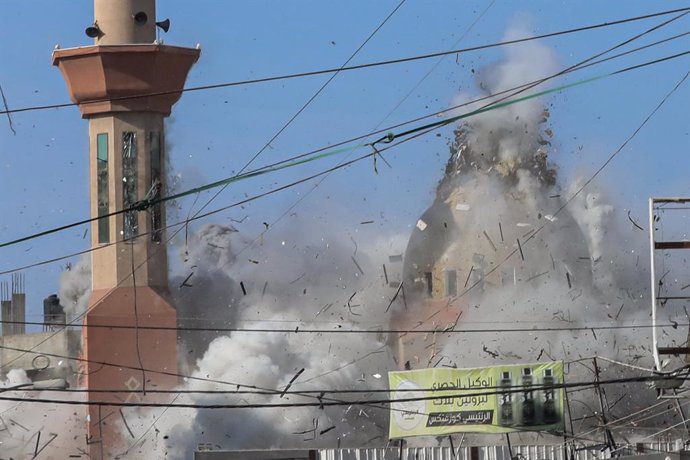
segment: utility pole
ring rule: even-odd
[[[617,447],[613,436],[608,426],[608,422],[606,414],[608,407],[605,394],[599,385],[600,377],[599,369],[596,357],[593,358],[593,363],[595,374],[595,390],[598,396],[601,412],[601,419],[604,425],[606,439],[606,443],[610,450],[613,456],[618,456]]]
[[[166,401],[146,393],[146,388],[169,389],[178,385],[176,312],[169,295],[165,229],[165,210],[161,203],[154,203],[165,189],[164,167],[165,163],[164,119],[180,97],[189,70],[199,57],[200,50],[163,45],[156,40],[156,26],[168,31],[169,21],[156,22],[156,0],[94,0],[94,22],[85,29],[86,35],[94,39],[94,45],[53,51],[52,61],[60,70],[66,82],[72,101],[78,104],[82,118],[89,120],[90,207],[92,219],[91,240],[92,293],[84,320],[83,353],[86,363],[84,382],[87,390],[127,390],[122,398],[116,393],[88,391],[88,402],[136,402]],[[124,412],[115,406],[89,405],[87,441],[90,459],[112,458],[127,447],[131,439]],[[144,326],[170,328],[166,330],[139,329]],[[103,326],[119,326],[115,330]]]

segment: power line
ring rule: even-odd
[[[202,215],[197,215],[187,221],[206,217],[223,211],[227,209],[241,205],[286,189],[305,182],[319,176],[341,168],[346,167],[366,157],[370,157],[374,154],[373,153],[351,160],[351,161],[299,180],[240,201],[226,207],[207,212]],[[122,279],[113,287],[99,300],[78,316],[71,320],[70,324],[72,324],[85,316],[90,311],[98,305],[112,292],[132,275],[128,275]],[[135,268],[138,269],[154,256],[160,250],[164,250],[168,242],[184,227],[180,226],[166,241],[166,244],[158,246],[143,262]],[[50,335],[32,347],[30,352],[53,337],[57,334],[57,332]],[[0,365],[0,369],[4,368],[21,358],[26,352],[14,358],[8,362]],[[389,146],[391,148],[425,134],[421,133],[398,142],[397,144]],[[92,247],[87,253],[95,249]]]
[[[583,185],[576,190],[556,211],[553,215],[554,217],[561,213],[612,161],[628,144],[635,137],[654,115],[688,78],[690,71],[688,71],[666,95],[662,99],[635,130],[629,136],[608,158]],[[503,260],[496,264],[485,274],[485,277],[496,271],[518,252],[518,249],[513,249]],[[530,235],[522,244],[526,243],[535,238],[537,234],[547,226],[551,222],[547,220]],[[462,297],[480,284],[481,280],[478,280],[463,291],[458,297]],[[419,323],[420,325],[425,323],[442,310],[438,310]],[[626,68],[632,70],[640,67],[639,65]],[[690,53],[690,51],[681,54],[684,55]],[[615,72],[612,74],[617,74],[620,72]],[[659,60],[651,62],[658,62]]]
[[[111,101],[168,95],[173,94],[238,86],[292,79],[375,67],[416,61],[456,54],[465,53],[521,43],[602,28],[683,12],[690,11],[690,7],[686,7],[611,21],[558,31],[535,36],[526,37],[470,47],[394,59],[367,63],[357,65],[303,72],[223,83],[205,85],[185,88],[180,91],[172,91],[145,93],[123,97],[85,101],[80,104],[101,103],[105,101]],[[0,111],[0,115],[9,113],[13,113],[69,107],[79,105],[75,103],[65,103],[36,106]]]
[[[323,91],[335,78],[343,68],[347,66],[352,60],[381,29],[388,21],[402,6],[406,0],[401,0],[398,4],[370,34],[348,58],[341,66],[339,70],[332,74],[331,76],[292,116],[264,145],[260,150],[256,152],[244,166],[239,171],[235,176],[238,176],[258,158],[290,125]],[[193,215],[196,217],[228,187],[231,182],[222,181],[216,185],[212,186],[215,187],[219,185],[222,187]],[[286,163],[282,161],[268,167],[271,168]],[[336,153],[334,150],[330,153]]]
[[[340,73],[340,69],[334,73],[330,77],[291,117],[265,144],[262,148],[253,155],[238,172],[235,176],[238,176],[248,168],[292,123],[325,89],[335,78]],[[341,69],[349,64],[352,60],[381,29],[388,21],[402,6],[406,0],[401,0],[398,4],[368,36],[350,56],[341,67]],[[229,186],[229,182],[223,185],[195,214],[195,218]],[[154,421],[138,440],[133,443],[125,452],[125,454],[145,436],[155,424],[166,413],[167,407]],[[179,396],[179,392],[174,398],[173,403]],[[134,277],[134,267],[131,275]]]
[[[253,403],[231,404],[217,404],[181,403],[177,404],[146,402],[131,403],[118,401],[79,401],[44,398],[28,398],[0,396],[0,400],[55,404],[109,406],[120,407],[161,407],[203,409],[265,409],[303,407],[315,407],[384,404],[396,404],[423,401],[429,401],[441,398],[461,398],[469,395],[466,393],[452,393],[440,395],[396,398],[340,400],[330,401],[283,403]],[[623,383],[643,383],[677,379],[679,377],[641,376],[605,380],[580,382],[560,383],[549,385],[532,385],[529,390],[538,391],[544,389],[565,390],[573,388],[588,387],[599,385],[617,385]],[[520,393],[525,391],[525,387],[518,389],[511,389],[471,392],[471,396],[491,396]]]
[[[632,330],[654,328],[653,324],[623,325],[606,325],[600,326],[592,325],[549,327],[495,328],[487,328],[479,329],[475,328],[463,329],[451,328],[417,329],[342,329],[342,323],[336,323],[336,329],[310,328],[263,328],[218,327],[146,326],[139,326],[92,324],[77,325],[76,327],[91,328],[155,330],[164,331],[209,332],[246,333],[314,334],[355,334],[359,335],[398,334],[436,334],[507,333],[543,332],[577,332],[615,330]],[[46,322],[14,321],[0,321],[0,324],[14,324],[34,326],[46,326]],[[655,327],[676,329],[680,327],[690,327],[690,323],[671,322],[667,324],[656,325]]]
[[[576,69],[578,65],[586,64],[589,61],[598,56],[600,56],[612,50],[619,48],[619,47],[653,31],[668,24],[673,21],[678,19],[686,14],[687,12],[679,15],[675,18],[673,18],[669,21],[666,21],[640,34],[638,34],[627,40],[613,47],[608,50],[589,58],[582,61],[577,65],[571,66],[563,71],[558,73],[564,73],[570,70]],[[486,276],[494,271],[504,264],[511,257],[517,252],[517,248],[509,254],[504,260],[497,265],[492,268]],[[582,190],[584,186],[579,190],[558,210],[556,214],[560,213]],[[480,279],[475,282],[468,288],[463,291],[458,298],[465,295],[479,284],[482,280]],[[420,326],[428,321],[441,311],[441,308],[435,312],[422,321],[418,323],[416,327]],[[545,223],[525,241],[529,241],[535,237],[538,232],[543,229],[546,224]],[[518,94],[526,89],[522,89],[512,94],[514,95]],[[459,313],[455,321],[456,325],[460,317],[461,313]],[[553,78],[553,76],[540,80],[545,81],[550,78]],[[358,360],[354,360],[346,365],[350,365]],[[487,104],[482,108],[486,108],[492,104]],[[638,132],[636,131],[633,135],[629,140]],[[518,248],[521,250],[519,246],[519,239],[518,242]],[[673,93],[676,88],[670,93]],[[646,119],[645,121],[642,126],[646,123]],[[506,100],[504,98],[500,100]],[[432,130],[436,128],[431,128]]]
[[[130,207],[114,211],[103,216],[90,218],[53,228],[1,243],[0,248],[6,247],[59,232],[104,218],[110,217],[131,211],[142,211],[155,204],[168,201],[200,192],[226,184],[242,180],[313,161],[346,151],[350,149],[339,149],[316,156],[291,163],[284,163],[280,166],[267,166],[245,174],[234,176],[172,195],[145,202],[139,202]],[[374,146],[380,142],[389,143],[394,140],[424,131],[428,132],[466,118],[546,95],[598,80],[679,58],[690,54],[690,50],[635,65],[605,74],[603,74],[527,95],[516,99],[508,100],[503,99],[502,102],[488,104],[481,108],[440,121],[412,128],[397,134],[392,133],[378,140],[361,146]],[[378,148],[374,152],[359,158],[361,159],[372,157],[386,150]],[[207,213],[200,217],[196,216],[184,220],[187,222],[207,216]],[[553,76],[542,80],[553,78]],[[353,163],[348,161],[347,165]],[[340,165],[335,168],[339,169]]]
[[[331,171],[348,165],[353,163],[359,159],[356,159],[351,162],[346,163],[348,164],[339,165],[338,168],[332,168],[329,170],[323,171],[323,172],[313,176],[311,176],[307,178],[282,187],[265,193],[252,198],[252,199],[256,199],[267,195],[284,189],[290,186],[292,186],[314,178],[314,177],[318,177],[320,175],[327,174]],[[212,214],[219,212],[221,212],[233,206],[241,204],[247,201],[242,201],[244,202],[237,203],[234,205],[229,206],[222,208],[216,210],[211,212],[208,212],[201,216],[198,216],[198,218],[205,217]],[[17,357],[9,362],[0,367],[5,367],[20,358],[21,356]],[[398,145],[401,143],[414,138],[414,137],[401,141],[394,145]],[[75,321],[81,318],[85,313],[72,320]],[[372,154],[371,154],[358,158],[360,159],[372,156]],[[178,230],[175,234],[179,232],[179,228]],[[47,341],[50,337],[46,339]],[[420,133],[423,134],[425,133]],[[120,284],[119,282],[118,285]]]
[[[42,236],[92,222],[98,219],[111,217],[126,212],[144,210],[156,204],[176,199],[220,186],[223,186],[200,210],[201,211],[223,191],[230,183],[294,165],[289,164],[285,165],[289,161],[296,160],[312,153],[316,153],[335,146],[319,149],[272,164],[246,174],[241,174],[296,118],[320,93],[334,78],[335,78],[337,72],[326,82],[321,87],[283,126],[242,168],[239,173],[233,176],[179,193],[145,202],[141,201],[128,208],[122,209],[97,218],[91,218],[31,235],[25,238],[30,239],[35,236]],[[646,46],[610,57],[596,62],[589,62],[596,58],[627,44],[684,16],[689,12],[684,12],[622,42],[615,46],[550,76],[492,95],[494,96],[518,89],[515,93],[500,100],[491,102],[480,109],[486,109],[539,84],[561,75],[643,49],[669,41],[685,34],[668,38]],[[350,57],[345,64],[351,60],[398,9],[402,5],[402,1]],[[428,115],[387,128],[392,129],[432,116]],[[28,240],[22,238],[0,244],[0,248]],[[340,145],[367,137],[377,132],[345,141],[335,145]],[[451,119],[438,122],[440,127],[458,120],[458,119]],[[352,149],[338,149],[322,155],[341,153]],[[472,102],[467,102],[446,110],[450,110],[468,105]],[[409,134],[414,130],[409,130],[396,136],[400,137]],[[364,145],[373,146],[376,142]],[[478,99],[473,102],[488,98],[488,97]],[[421,127],[416,130],[425,129]]]

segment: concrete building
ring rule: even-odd
[[[0,283],[0,302],[2,325],[2,336],[16,335],[25,333],[26,297],[24,288],[25,282],[24,276],[20,273],[14,273],[10,283],[6,282]]]
[[[176,328],[176,313],[168,291],[164,206],[156,202],[165,186],[164,118],[170,114],[172,106],[180,97],[188,72],[200,55],[200,50],[163,45],[156,40],[156,0],[94,0],[94,24],[86,28],[86,34],[94,39],[94,45],[54,51],[52,61],[60,70],[66,81],[71,100],[78,104],[82,117],[89,120],[90,207],[93,220],[91,233],[92,293],[84,323],[83,357],[87,360],[84,383],[89,390],[128,390],[125,401],[150,401],[145,388],[173,388],[177,383],[177,335],[175,330],[138,329],[146,326]],[[111,417],[119,408],[92,404],[89,408],[88,439],[91,459],[112,458],[122,447],[121,435],[126,431],[119,417]],[[119,394],[107,393],[89,393],[89,401],[120,401]]]

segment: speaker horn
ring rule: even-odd
[[[102,36],[103,34],[96,21],[93,24],[85,29],[85,33],[88,37],[92,38],[96,38]]]
[[[168,19],[164,19],[166,20],[160,21],[155,23],[157,27],[158,27],[164,31],[166,33],[167,33],[170,27],[170,20]]]

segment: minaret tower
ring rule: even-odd
[[[86,387],[89,401],[122,401],[135,402],[156,400],[145,390],[174,388],[177,384],[177,354],[176,311],[169,298],[164,205],[154,203],[165,188],[164,118],[170,115],[172,105],[179,99],[189,70],[199,57],[200,50],[163,45],[156,41],[156,0],[94,0],[94,24],[86,29],[86,34],[94,39],[94,45],[54,51],[52,59],[65,78],[72,101],[78,104],[82,117],[89,120],[90,210],[94,221],[91,226],[92,294],[84,321],[83,355],[87,362],[84,371]],[[112,458],[124,451],[133,440],[128,434],[119,407],[91,405],[89,409],[88,438],[90,459]],[[110,213],[134,207],[140,208],[108,217]],[[174,328],[165,330],[140,329],[148,326]],[[166,29],[169,23],[157,23]],[[102,390],[120,390],[111,394]]]

